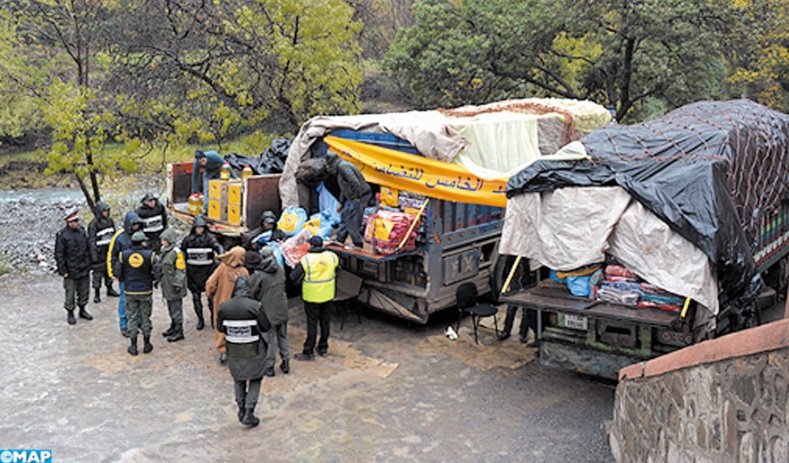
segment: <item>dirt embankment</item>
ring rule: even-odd
[[[68,187],[70,182],[74,182],[73,176],[65,174],[59,174],[45,175],[45,170],[47,166],[46,161],[34,161],[14,160],[0,165],[0,190],[5,190],[31,188]]]

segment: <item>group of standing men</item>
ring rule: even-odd
[[[202,215],[195,218],[189,234],[178,248],[176,232],[167,228],[167,213],[155,196],[146,193],[139,208],[126,214],[122,228],[116,229],[107,203],[98,202],[88,233],[81,227],[78,212],[69,213],[65,225],[56,235],[56,257],[59,274],[63,276],[69,324],[75,324],[74,310],[79,307],[78,316],[89,321],[93,318],[85,309],[88,299],[89,271],[93,270],[94,302],[99,303],[102,282],[106,287],[108,296],[119,297],[118,314],[121,334],[130,339],[129,354],[138,356],[137,331],[142,331],[144,341],[143,354],[154,350],[150,340],[153,289],[160,284],[171,318],[170,327],[163,334],[170,343],[184,339],[182,299],[190,290],[197,319],[197,331],[204,328],[202,293],[206,293],[220,363],[228,363],[233,377],[239,420],[249,427],[260,423],[254,412],[263,376],[275,376],[276,350],[281,354],[280,371],[290,373],[290,354],[287,331],[288,311],[285,271],[261,236],[275,242],[286,238],[276,228],[276,216],[269,210],[262,215],[259,227],[251,232],[244,247],[235,246],[226,252],[209,231]],[[317,236],[310,239],[310,250],[290,273],[291,280],[301,285],[307,324],[307,335],[302,351],[293,357],[298,360],[315,361],[315,352],[322,356],[328,356],[331,306],[336,290],[337,255],[323,247],[323,240]],[[338,236],[342,243],[349,234],[353,240],[349,248],[361,248],[361,212],[372,194],[361,174],[348,167],[348,163],[330,156],[328,172],[337,176],[340,183],[343,218]],[[213,153],[195,153],[195,170],[221,167]],[[119,279],[119,293],[112,288],[113,279]],[[193,190],[200,190],[199,181],[193,177]],[[250,254],[255,256],[254,265],[247,269]]]

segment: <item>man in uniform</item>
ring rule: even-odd
[[[134,356],[138,355],[137,344],[138,328],[142,329],[144,340],[143,353],[150,353],[153,349],[150,339],[152,327],[150,318],[152,309],[152,296],[154,285],[158,283],[161,278],[161,267],[158,258],[153,251],[145,248],[145,234],[141,231],[137,231],[132,236],[132,247],[121,252],[118,261],[119,267],[118,272],[120,280],[124,282],[127,302],[128,330],[130,345],[127,350],[130,355]]]
[[[187,276],[187,286],[192,295],[193,307],[198,319],[196,329],[201,331],[204,327],[204,321],[202,299],[202,294],[205,290],[206,282],[217,266],[215,256],[225,253],[222,247],[208,230],[205,221],[202,216],[196,216],[189,235],[182,240],[181,249],[186,256]],[[214,308],[212,298],[208,296],[207,300],[209,311],[209,316],[213,317]]]
[[[234,285],[233,297],[218,306],[217,327],[225,335],[228,358],[228,366],[234,381],[235,396],[238,407],[238,419],[243,424],[252,427],[259,425],[259,419],[253,415],[259,395],[262,379],[264,374],[267,346],[262,335],[270,329],[270,324],[259,302],[249,297],[248,280],[245,275],[238,275]]]
[[[141,231],[143,222],[135,212],[131,211],[126,214],[124,221],[124,229],[117,230],[110,243],[107,255],[107,267],[108,275],[112,278],[117,278],[118,259],[123,250],[131,249],[132,243],[131,237],[137,231]],[[124,282],[120,280],[119,287],[120,296],[118,306],[118,311],[120,330],[122,335],[128,337],[127,328],[126,298]]]
[[[158,252],[161,246],[160,241],[160,236],[168,224],[166,210],[163,205],[159,203],[157,197],[149,193],[141,199],[141,206],[137,208],[136,213],[143,222],[143,231],[146,236],[148,244],[148,248],[154,252]]]
[[[114,222],[110,215],[110,205],[100,200],[96,205],[96,209],[97,213],[89,225],[88,230],[89,245],[93,272],[94,303],[101,303],[100,290],[103,281],[106,287],[107,297],[117,297],[120,295],[112,288],[112,280],[108,275],[106,262],[109,245],[116,230]]]
[[[62,276],[65,292],[65,298],[64,307],[67,312],[67,322],[72,325],[76,323],[74,315],[76,294],[76,304],[79,308],[79,317],[88,320],[93,318],[85,309],[89,296],[90,253],[88,247],[88,240],[85,230],[80,224],[79,212],[70,212],[65,219],[67,225],[56,233],[55,254],[58,273]]]
[[[345,249],[361,249],[363,245],[362,221],[364,209],[368,204],[371,198],[371,189],[358,168],[350,162],[340,159],[335,153],[331,152],[326,156],[327,173],[336,177],[340,189],[341,219],[336,237],[339,244],[344,244],[347,236],[351,236],[352,244],[347,245]]]
[[[187,294],[186,281],[186,264],[183,252],[176,245],[177,233],[171,229],[166,229],[161,235],[162,250],[160,259],[162,268],[161,293],[167,304],[171,320],[170,328],[161,334],[166,337],[168,342],[175,342],[184,339],[183,328],[183,320],[182,299]]]
[[[300,264],[291,273],[291,279],[297,283],[302,282],[302,296],[307,322],[307,336],[302,352],[294,356],[295,360],[310,361],[315,359],[314,351],[318,327],[320,323],[320,337],[317,348],[319,355],[324,356],[328,355],[328,341],[330,333],[330,320],[332,304],[336,289],[336,269],[339,264],[337,255],[323,247],[323,240],[318,236],[313,236],[309,241],[311,247],[308,253],[300,260]]]

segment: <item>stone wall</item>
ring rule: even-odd
[[[651,361],[637,364],[622,370],[616,396],[613,421],[606,424],[612,452],[617,462],[682,462],[705,463],[734,462],[789,462],[789,341],[789,321],[784,320],[696,345]]]

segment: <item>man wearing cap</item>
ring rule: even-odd
[[[267,347],[263,334],[272,328],[259,302],[249,297],[248,280],[245,275],[236,275],[231,298],[218,306],[217,327],[225,335],[229,369],[234,381],[235,396],[238,407],[238,420],[245,425],[251,427],[259,425],[259,419],[253,415],[258,398],[265,367],[264,363]]]
[[[146,236],[149,249],[155,252],[159,251],[161,247],[160,236],[168,224],[166,210],[163,205],[159,203],[157,197],[148,192],[141,200],[141,205],[135,211],[143,222],[143,231]]]
[[[307,336],[302,352],[293,356],[297,360],[315,360],[314,350],[319,323],[321,332],[317,348],[319,355],[324,356],[328,355],[328,341],[330,333],[330,321],[332,302],[335,296],[336,284],[336,269],[339,264],[338,256],[323,247],[323,240],[318,236],[313,236],[309,241],[311,247],[307,255],[301,258],[300,263],[290,274],[292,280],[297,283],[302,282],[302,296],[307,322]]]
[[[138,329],[142,330],[144,341],[143,353],[150,353],[153,349],[150,339],[152,328],[150,317],[152,309],[152,296],[154,284],[158,284],[161,278],[162,272],[159,260],[153,251],[145,248],[145,234],[141,231],[136,231],[132,236],[132,247],[121,252],[118,261],[118,271],[119,279],[124,283],[127,302],[128,333],[130,340],[130,345],[127,350],[130,355],[134,356],[138,355],[137,344]]]
[[[91,266],[91,262],[87,235],[80,223],[78,212],[70,212],[65,219],[67,225],[56,233],[55,254],[58,274],[63,277],[65,296],[64,307],[67,312],[67,322],[72,325],[76,323],[74,315],[75,306],[79,306],[79,317],[88,320],[93,318],[85,309],[89,296],[89,274]]]
[[[223,157],[213,150],[206,151],[196,150],[195,155],[195,160],[193,165],[192,180],[192,193],[202,192],[205,194],[208,190],[208,180],[220,179],[221,168],[225,161]],[[204,171],[202,185],[199,179],[199,172],[202,167]],[[229,173],[234,180],[237,176],[232,168]]]
[[[88,231],[89,245],[93,270],[93,287],[95,292],[94,303],[101,303],[100,290],[103,281],[106,287],[107,297],[117,297],[120,295],[112,288],[112,281],[107,272],[106,262],[109,245],[116,230],[114,222],[110,214],[110,205],[100,200],[96,205],[96,212],[94,218],[89,224]]]

